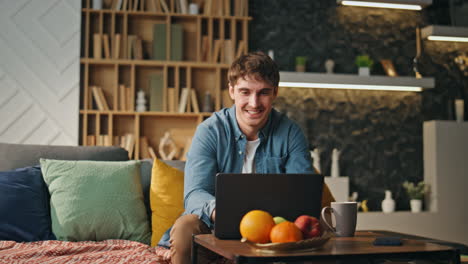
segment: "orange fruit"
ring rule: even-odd
[[[269,242],[270,236],[270,232],[273,227],[275,223],[272,216],[268,212],[260,210],[253,210],[244,215],[240,223],[240,232],[243,238],[245,238],[250,241],[256,243],[265,243]]]
[[[292,222],[288,221],[285,221],[278,224],[273,227],[270,233],[270,236],[271,242],[275,243],[294,242],[299,241],[303,239],[303,235],[300,229]]]

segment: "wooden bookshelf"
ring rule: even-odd
[[[197,127],[203,120],[210,116],[213,112],[203,112],[206,93],[211,94],[211,104],[214,112],[223,108],[222,95],[227,89],[227,70],[233,58],[233,54],[246,53],[248,49],[248,24],[252,18],[247,15],[248,0],[165,0],[168,9],[165,13],[160,5],[157,9],[155,4],[163,0],[104,0],[103,9],[98,10],[92,9],[91,0],[82,0],[82,22],[80,88],[80,145],[122,145],[133,143],[132,159],[146,158],[148,151],[140,149],[147,145],[152,147],[158,156],[159,141],[165,132],[169,132],[181,153]],[[144,91],[147,111],[135,112],[137,94],[140,90]],[[197,15],[182,13],[181,4],[197,3],[200,8]],[[180,107],[183,88],[187,88],[188,96],[187,104]],[[215,42],[223,43],[219,47],[217,61],[214,57]],[[127,3],[126,8],[115,6],[119,3]],[[133,8],[137,2],[137,10],[128,8],[129,2]],[[211,4],[211,12],[203,9]],[[193,107],[192,102],[198,102],[198,107]],[[192,100],[193,90],[195,95]]]

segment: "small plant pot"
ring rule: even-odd
[[[370,68],[368,67],[359,67],[358,74],[360,76],[370,76]]]
[[[410,200],[410,202],[411,212],[416,213],[417,213],[421,212],[422,208],[422,200],[417,199],[414,199]]]

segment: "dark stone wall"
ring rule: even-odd
[[[468,44],[433,42],[424,40],[420,69],[423,76],[436,78],[436,88],[423,93],[286,88],[281,90],[275,107],[297,121],[303,127],[312,147],[322,149],[321,164],[324,175],[330,175],[331,155],[333,147],[342,150],[340,161],[340,174],[350,176],[350,190],[359,192],[359,200],[367,199],[370,210],[381,210],[380,204],[384,197],[384,190],[390,189],[397,204],[397,210],[409,210],[408,199],[401,186],[403,180],[418,181],[423,179],[422,125],[425,120],[444,119],[453,119],[452,100],[467,93],[467,77],[462,76],[453,59],[461,53],[468,51]],[[391,58],[399,76],[413,76],[412,61],[416,53],[415,27],[433,24],[446,25],[451,23],[448,1],[434,0],[432,6],[421,11],[417,11],[337,6],[336,0],[250,0],[249,9],[252,20],[249,33],[249,50],[274,51],[274,58],[282,71],[294,71],[295,56],[307,56],[307,72],[325,72],[324,63],[327,59],[335,60],[335,73],[358,73],[354,62],[356,55],[367,54],[375,61],[371,75],[385,75],[378,61]]]

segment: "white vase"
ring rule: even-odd
[[[370,76],[370,68],[368,67],[359,67],[358,74],[360,76]]]
[[[386,190],[385,193],[385,198],[382,202],[381,206],[384,213],[389,213],[394,212],[395,208],[395,202],[392,198],[392,194],[390,190]]]
[[[410,202],[411,212],[416,213],[417,213],[421,212],[422,206],[422,200],[416,199],[411,199]]]

